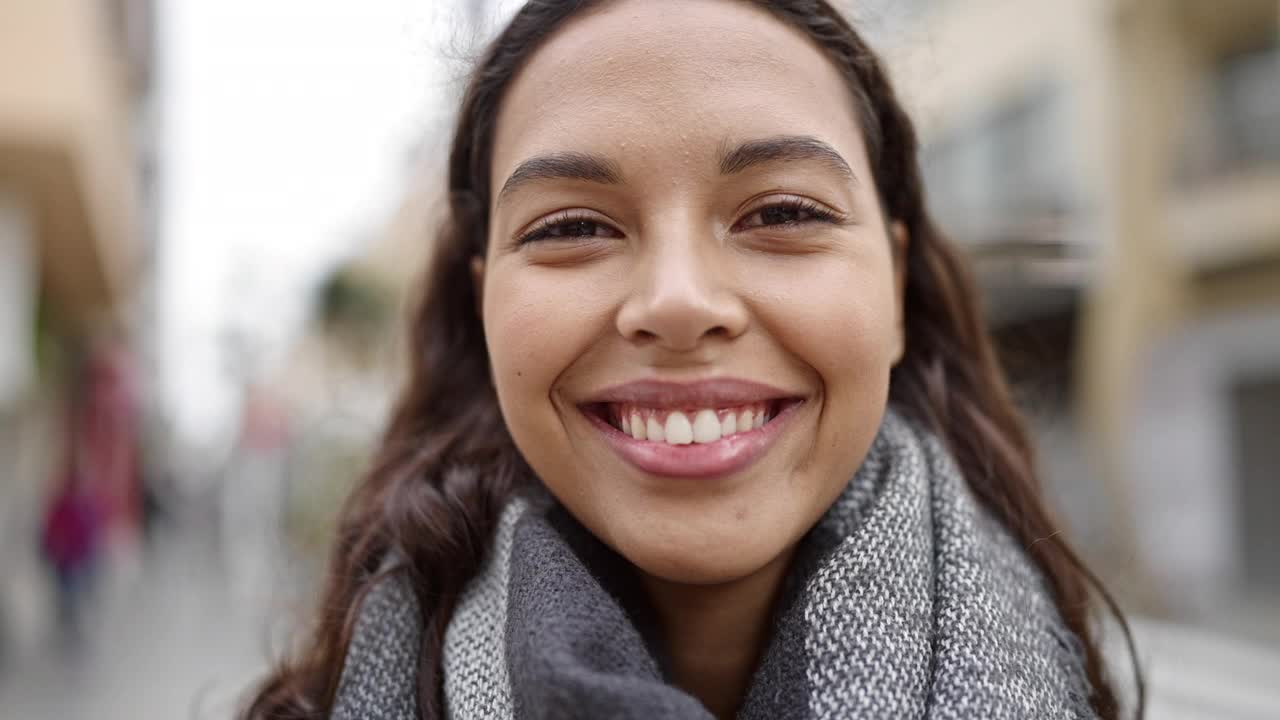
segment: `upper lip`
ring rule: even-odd
[[[612,386],[590,396],[586,403],[625,403],[658,408],[722,408],[774,400],[801,397],[798,393],[790,392],[762,383],[738,378],[717,378],[689,383],[655,380],[639,380]]]

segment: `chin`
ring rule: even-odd
[[[614,549],[645,575],[665,582],[690,585],[716,585],[734,582],[753,575],[770,565],[787,552],[791,545],[779,539],[775,542],[762,542],[759,536],[741,532],[730,535],[708,536],[701,533],[682,542],[677,537],[666,543],[655,544],[652,537],[637,538],[635,543],[625,543]]]

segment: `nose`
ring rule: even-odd
[[[639,344],[654,344],[669,351],[686,352],[697,349],[711,338],[730,339],[741,335],[748,326],[748,311],[723,259],[718,257],[715,244],[688,232],[678,234],[668,233],[662,240],[650,242],[631,278],[632,286],[617,315],[616,328],[624,338]]]

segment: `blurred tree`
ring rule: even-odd
[[[369,355],[380,339],[386,337],[388,326],[394,314],[395,303],[391,290],[383,283],[349,266],[342,266],[333,271],[321,285],[315,309],[320,327],[353,359],[361,364],[370,359]]]

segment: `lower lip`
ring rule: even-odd
[[[796,402],[789,405],[762,427],[746,432],[734,434],[711,443],[678,445],[638,440],[618,430],[596,414],[588,412],[582,412],[602,434],[609,445],[623,460],[643,471],[658,476],[690,478],[712,478],[733,473],[747,468],[764,455],[777,440],[803,402]]]

